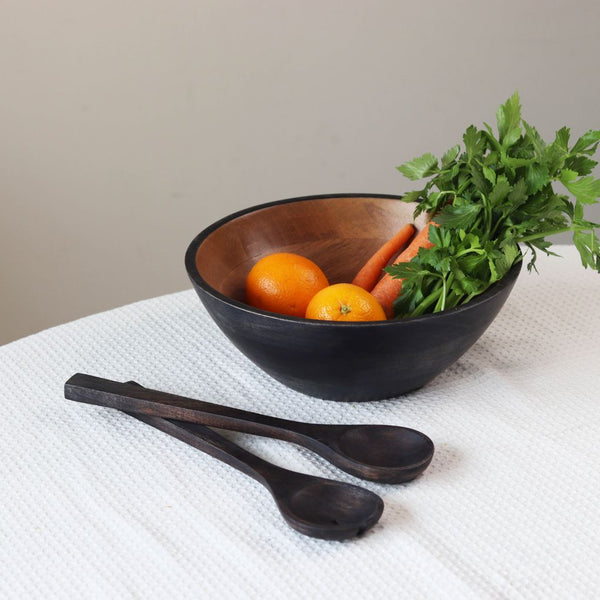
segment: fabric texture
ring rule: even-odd
[[[600,588],[600,453],[598,439],[600,432],[600,276],[582,268],[573,247],[557,248],[563,258],[539,257],[539,275],[522,272],[505,307],[486,333],[459,361],[421,390],[392,400],[347,404],[315,399],[287,389],[253,365],[221,334],[191,290],[141,302],[72,322],[0,347],[0,597],[4,599],[101,598],[303,598],[512,599],[593,598]],[[430,468],[414,482],[394,486],[364,482],[342,472],[308,450],[283,442],[235,433],[225,434],[252,451],[287,468],[363,485],[381,495],[386,505],[380,522],[361,538],[344,542],[321,541],[303,536],[286,526],[267,491],[256,481],[171,437],[114,410],[66,401],[63,396],[63,383],[77,371],[117,380],[134,380],[148,387],[291,419],[329,423],[379,423],[409,426],[430,435],[437,448]]]

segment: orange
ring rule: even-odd
[[[375,297],[365,290],[357,285],[345,283],[338,283],[321,290],[313,297],[308,305],[305,316],[310,319],[344,321],[372,321],[385,320],[386,316],[384,310]]]
[[[308,305],[312,297],[319,291],[330,284],[322,271],[314,262],[307,258],[293,253],[275,253],[264,257],[255,264],[248,275],[246,283],[246,297],[248,304],[260,309],[291,316],[304,317]]]

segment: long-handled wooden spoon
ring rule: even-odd
[[[430,463],[434,452],[434,445],[430,438],[418,431],[404,427],[381,425],[335,425],[302,423],[196,400],[146,388],[129,383],[122,383],[84,374],[75,374],[65,384],[65,397],[71,400],[115,408],[138,415],[153,416],[276,438],[292,442],[308,448],[342,469],[358,477],[383,483],[399,483],[409,481],[424,471]]]
[[[359,535],[376,524],[382,513],[384,505],[382,499],[376,494],[358,486],[291,471],[272,464],[249,452],[205,426],[198,424],[165,419],[158,417],[128,413],[135,418],[175,437],[239,470],[263,484],[270,492],[282,516],[291,527],[304,535],[329,540],[345,540]],[[129,382],[130,385],[144,389],[135,382]]]

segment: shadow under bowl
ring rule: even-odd
[[[219,328],[243,354],[272,377],[293,389],[311,396],[338,401],[370,401],[398,396],[422,387],[458,359],[487,329],[510,294],[521,268],[520,262],[500,281],[467,304],[443,312],[399,320],[364,322],[330,322],[284,316],[260,310],[245,304],[245,280],[250,269],[259,258],[274,252],[293,252],[310,258],[322,268],[331,284],[351,281],[361,265],[405,223],[412,222],[419,231],[425,223],[425,216],[413,220],[415,204],[402,202],[400,196],[369,194],[338,194],[304,197],[267,203],[237,212],[218,221],[201,232],[188,246],[185,259],[186,270],[200,299]]]

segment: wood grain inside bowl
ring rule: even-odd
[[[427,220],[423,214],[414,222],[413,213],[416,205],[396,199],[373,197],[355,197],[351,196],[300,200],[279,203],[246,213],[227,221],[210,233],[200,245],[196,255],[196,266],[201,277],[212,287],[226,296],[244,302],[246,277],[251,268],[261,257],[276,252],[293,252],[311,259],[321,267],[330,283],[349,282],[371,254],[405,224],[412,221],[419,231]]]

